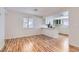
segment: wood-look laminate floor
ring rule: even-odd
[[[48,37],[49,36],[41,35],[36,35],[34,36],[24,37],[12,39],[9,39],[5,40],[5,45],[2,51],[5,52],[57,52],[66,51],[64,50],[68,51],[67,50],[66,46],[64,46],[64,42],[69,40],[64,38],[66,37],[61,37],[57,39]]]
[[[79,52],[79,47],[76,47],[71,45],[69,46],[70,52]]]

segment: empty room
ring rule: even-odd
[[[66,52],[70,50],[69,47],[69,12],[66,7],[3,7],[5,8],[1,7],[0,8],[0,51],[5,52]]]

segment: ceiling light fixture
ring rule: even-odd
[[[38,11],[38,9],[34,9],[34,11]]]

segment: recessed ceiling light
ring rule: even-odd
[[[34,9],[34,11],[38,11],[38,9]]]

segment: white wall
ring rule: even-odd
[[[29,36],[29,35],[36,35],[36,34],[40,34],[41,33],[41,29],[33,29],[33,30],[32,29],[23,29],[23,26],[22,26],[22,18],[28,16],[26,14],[20,14],[21,13],[11,12],[9,11],[9,13],[6,15],[6,31],[5,32],[6,32],[6,38],[14,38],[14,37],[20,37],[20,36]],[[70,44],[72,44],[72,45],[77,46],[79,47],[79,13],[78,12],[79,12],[79,8],[67,8],[69,10],[69,18],[70,18],[70,21],[69,21],[70,23],[69,31],[70,33],[69,33],[70,39],[69,40],[70,40]],[[42,34],[47,34],[47,35],[50,35],[52,37],[54,33],[54,31],[52,31],[53,29],[43,29],[43,33]],[[1,25],[0,25],[0,33],[4,33],[4,30],[1,30],[1,27],[2,27],[2,29],[4,29],[4,27],[1,26],[4,26],[2,22],[4,22],[4,20],[1,20],[1,16],[0,16],[0,23]],[[1,35],[4,36],[4,34],[3,35],[2,34],[0,34],[0,37],[1,39],[0,39],[0,42],[4,40],[2,40],[3,38],[1,37]],[[38,18],[38,23],[42,19]],[[36,23],[38,24],[37,22]],[[36,18],[37,19],[37,18]],[[40,19],[40,20],[39,20]],[[38,26],[38,25],[37,25]],[[57,32],[56,32],[57,33]],[[52,36],[51,35],[52,35]]]
[[[5,34],[6,39],[14,38],[19,37],[27,36],[36,35],[42,34],[52,37],[57,38],[58,36],[58,31],[53,29],[40,29],[41,24],[43,24],[43,19],[39,17],[36,17],[32,15],[26,14],[21,13],[8,10],[6,16],[6,25],[5,23],[6,28],[4,29],[6,29]],[[23,18],[28,16],[33,17],[34,18],[35,28],[31,29],[27,29],[23,28]]]
[[[19,37],[28,36],[32,35],[36,35],[40,34],[41,29],[37,28],[29,29],[24,29],[23,26],[23,18],[28,16],[33,17],[34,17],[36,27],[38,27],[41,22],[42,19],[40,17],[36,17],[32,15],[26,14],[21,13],[12,11],[7,11],[6,18],[6,32],[5,30],[6,34],[5,36],[6,38],[7,39]]]
[[[5,9],[0,7],[0,49],[3,48],[4,44],[5,34]]]
[[[79,47],[79,8],[69,8],[70,20],[70,41],[69,41],[71,45],[73,45]]]
[[[6,16],[6,29],[5,27],[6,31],[5,32],[6,36],[5,34],[6,39],[14,38],[19,37],[27,36],[36,35],[42,34],[52,37],[57,38],[58,36],[58,31],[55,29],[48,29],[50,28],[45,29],[41,29],[39,28],[41,23],[42,25],[43,23],[43,19],[39,17],[36,17],[32,15],[26,14],[21,13],[8,10]],[[23,28],[23,18],[28,16],[33,17],[34,18],[35,28],[31,29],[27,29]]]

